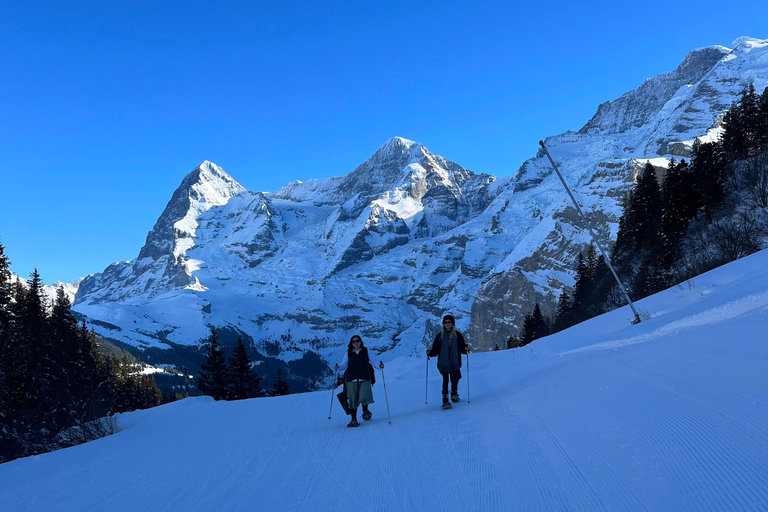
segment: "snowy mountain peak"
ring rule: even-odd
[[[395,156],[404,153],[415,153],[421,147],[420,143],[403,138],[404,137],[394,136],[377,149],[372,158],[379,158]]]
[[[592,119],[580,129],[578,133],[599,133],[610,134],[623,133],[634,127],[640,127],[644,125],[664,107],[676,94],[681,87],[696,84],[710,72],[731,50],[721,46],[710,46],[691,51],[674,71],[658,75],[645,81],[640,87],[626,93],[614,101],[608,101],[600,105]]]
[[[198,216],[212,207],[224,205],[233,197],[246,190],[222,169],[213,163],[206,160],[199,165],[184,178],[151,231],[148,234],[146,242],[139,255],[139,259],[150,258],[157,260],[163,256],[173,255],[176,260],[193,244],[190,239],[194,237]],[[178,241],[185,238],[183,242]]]
[[[748,36],[741,36],[734,40],[729,46],[729,48],[735,49],[741,46],[745,48],[761,47],[767,45],[768,45],[768,39],[759,39]]]

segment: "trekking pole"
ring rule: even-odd
[[[425,390],[425,406],[428,402],[428,366],[429,356],[427,356],[426,363],[426,369]]]
[[[336,384],[338,381],[338,374],[336,373],[334,377],[334,383],[332,389],[330,406],[328,419],[331,420],[331,415],[334,393],[335,395]]]
[[[470,390],[469,379],[470,375],[469,364],[469,350],[467,350],[467,401],[468,405],[470,402]]]
[[[386,387],[386,382],[383,368],[381,368],[383,385],[384,385],[385,399],[387,408],[389,425],[390,424],[391,426],[391,420],[387,394]]]

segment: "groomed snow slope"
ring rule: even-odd
[[[654,318],[632,327],[626,307],[518,350],[470,355],[471,404],[463,401],[450,411],[439,411],[439,376],[430,360],[429,405],[424,404],[425,360],[402,358],[385,362],[392,425],[388,425],[382,377],[375,386],[374,420],[356,429],[345,429],[346,418],[334,403],[333,420],[327,420],[331,391],[225,403],[201,397],[121,416],[120,433],[85,445],[0,465],[0,509],[4,511],[126,511],[219,510],[296,511],[593,510],[632,511],[768,510],[768,251],[764,251],[639,302],[639,308]],[[462,399],[466,399],[466,377],[461,383]]]

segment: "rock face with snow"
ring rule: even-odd
[[[96,328],[110,338],[136,345],[165,347],[167,343],[193,345],[206,336],[209,326],[219,326],[252,339],[260,351],[290,362],[314,352],[330,363],[339,358],[351,334],[360,333],[369,346],[393,356],[420,353],[439,327],[441,315],[451,312],[476,348],[486,349],[503,344],[537,300],[550,312],[561,289],[573,284],[575,256],[588,242],[588,237],[543,154],[526,161],[514,176],[500,179],[472,172],[427,150],[423,145],[397,137],[387,142],[348,176],[292,183],[273,193],[249,193],[216,165],[206,161],[183,180],[134,261],[115,264],[80,283],[75,309],[99,322]],[[548,138],[545,142],[605,242],[616,233],[620,198],[646,159],[664,159],[689,152],[695,137],[716,135],[719,116],[737,97],[747,79],[761,91],[768,82],[768,42],[743,37],[731,48],[713,47],[692,51],[676,71],[650,79],[637,89],[601,106],[595,116],[579,131]]]

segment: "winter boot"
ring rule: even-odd
[[[442,409],[452,409],[452,405],[449,401],[447,392],[442,395]]]
[[[460,398],[457,391],[452,391],[451,396],[451,401],[454,402],[459,402],[460,400]]]
[[[357,420],[357,411],[355,410],[351,415],[351,420],[347,425],[348,428],[357,427],[359,426],[359,422]]]
[[[367,405],[363,405],[362,408],[363,412],[362,413],[362,419],[366,421],[368,421],[372,418],[372,414],[369,410]]]

